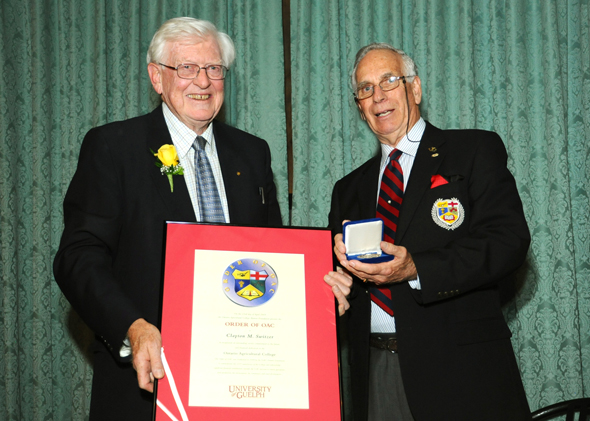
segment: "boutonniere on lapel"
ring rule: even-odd
[[[163,175],[166,175],[169,181],[171,192],[173,192],[173,175],[183,175],[183,169],[179,162],[178,156],[174,145],[165,144],[159,148],[158,152],[156,153],[150,148],[150,152],[157,157],[155,164],[160,170]]]

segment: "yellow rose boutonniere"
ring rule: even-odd
[[[178,156],[174,145],[166,144],[159,148],[157,153],[150,149],[152,154],[157,157],[155,164],[158,168],[159,167],[162,174],[167,176],[170,184],[171,192],[173,192],[173,175],[183,175],[183,169],[179,162]]]

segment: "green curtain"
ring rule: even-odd
[[[265,138],[270,144],[277,187],[284,220],[288,219],[284,77],[281,2],[264,0],[236,1],[77,0],[35,1],[3,0],[0,4],[0,175],[0,371],[0,418],[4,420],[82,420],[87,418],[92,373],[87,348],[93,336],[72,310],[53,280],[52,263],[63,228],[62,200],[76,167],[80,144],[85,133],[94,126],[147,113],[160,102],[148,79],[145,58],[148,45],[155,31],[167,19],[178,16],[190,16],[210,20],[234,39],[238,57],[227,80],[224,116],[228,123]]]
[[[424,89],[422,112],[425,118],[441,128],[482,128],[499,132],[510,154],[509,166],[516,178],[533,238],[527,261],[520,274],[518,289],[504,306],[531,409],[565,399],[590,395],[590,133],[590,0],[472,0],[291,0],[291,51],[294,177],[292,220],[296,226],[326,226],[332,184],[368,159],[379,148],[373,135],[358,116],[349,85],[351,65],[358,48],[374,41],[386,41],[407,51],[417,62]],[[168,18],[187,15],[210,20],[233,37],[239,55],[226,84],[225,121],[263,137],[270,143],[283,220],[288,222],[287,167],[281,2],[277,0],[231,1],[91,0],[3,0],[0,4],[0,364],[0,412],[6,420],[85,419],[88,410],[91,372],[87,347],[92,335],[63,298],[53,279],[51,265],[62,232],[62,199],[75,169],[81,138],[92,126],[149,112],[159,102],[147,78],[145,53],[154,31]]]
[[[333,183],[367,160],[376,150],[378,142],[359,117],[351,95],[350,74],[356,50],[371,42],[388,42],[406,51],[417,63],[424,93],[421,110],[424,117],[440,128],[478,128],[497,131],[502,137],[509,152],[509,166],[517,181],[532,236],[532,245],[519,279],[518,289],[505,306],[505,313],[513,333],[513,342],[530,405],[533,410],[560,400],[590,396],[590,22],[590,2],[586,0],[510,0],[469,1],[449,0],[333,0],[327,1],[291,0],[293,102],[294,189],[292,218],[294,225],[326,226]]]

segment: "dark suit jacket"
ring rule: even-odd
[[[197,221],[183,175],[174,177],[174,193],[170,191],[169,181],[154,164],[156,159],[149,150],[157,151],[163,144],[173,144],[160,106],[150,114],[90,130],[83,141],[77,169],[64,200],[65,229],[54,264],[55,278],[66,297],[81,317],[96,334],[94,376],[91,415],[97,419],[116,419],[116,414],[125,419],[150,419],[152,395],[139,390],[132,365],[121,360],[119,350],[129,327],[138,317],[158,326],[160,287],[163,271],[163,244],[165,221]],[[214,120],[213,128],[226,191],[231,223],[241,225],[280,226],[281,220],[271,166],[270,153],[267,143],[261,139]],[[264,188],[264,202],[260,194],[260,187]]]
[[[501,283],[511,280],[511,274],[524,262],[530,238],[514,179],[507,168],[507,155],[502,141],[496,133],[474,130],[440,130],[427,123],[404,195],[395,243],[406,247],[413,257],[421,283],[421,290],[413,290],[406,281],[391,286],[398,339],[399,357],[403,380],[410,407],[416,420],[528,420],[529,410],[510,341],[511,334],[501,312],[498,289]],[[367,419],[367,405],[370,315],[370,298],[365,284],[356,279],[350,297],[351,307],[345,317],[349,333],[352,394],[355,421]],[[343,219],[355,220],[375,217],[380,155],[370,160],[337,183],[333,191],[330,224],[335,232],[340,232]],[[463,205],[465,218],[461,225],[451,231],[434,223],[432,209],[437,199],[457,199]],[[444,175],[450,183],[431,189],[431,175]]]

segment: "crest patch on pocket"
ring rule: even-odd
[[[464,220],[465,212],[463,206],[457,198],[446,199],[438,198],[435,202],[432,208],[431,214],[434,221],[437,225],[448,230],[454,230],[462,224]]]

